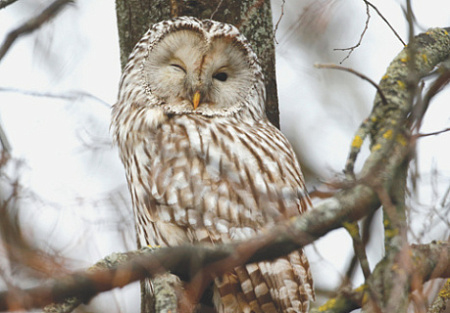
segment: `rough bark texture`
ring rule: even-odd
[[[232,24],[239,28],[242,33],[247,37],[258,56],[265,76],[265,80],[267,101],[266,112],[269,119],[279,129],[279,118],[278,101],[275,70],[275,53],[273,37],[273,29],[270,0],[254,0],[250,1],[230,0],[125,0],[116,0],[116,9],[117,15],[122,67],[126,64],[127,59],[134,46],[151,25],[157,22],[179,16],[192,16],[202,19],[211,19]]]

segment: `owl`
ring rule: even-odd
[[[133,205],[138,243],[142,246],[174,246],[189,243],[215,244],[247,239],[268,230],[276,224],[304,212],[309,204],[301,171],[293,150],[284,135],[267,120],[265,113],[265,95],[264,78],[256,56],[245,37],[234,26],[210,20],[201,20],[191,17],[180,17],[153,25],[135,47],[125,68],[120,82],[118,100],[112,110],[112,133],[125,169]],[[308,261],[301,249],[279,259],[246,265],[215,279],[212,299],[216,312],[307,312],[310,301],[314,298],[313,286]]]

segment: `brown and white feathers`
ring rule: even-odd
[[[187,16],[155,24],[135,47],[124,70],[120,85],[118,101],[112,112],[112,131],[124,164],[132,198],[139,245],[170,246],[193,242],[218,243],[246,239],[271,227],[277,222],[305,212],[309,202],[300,168],[291,146],[281,132],[269,123],[265,115],[265,92],[262,73],[255,54],[247,41],[234,26],[210,20],[199,20]],[[306,312],[313,296],[312,281],[308,263],[303,251],[297,251],[275,261],[257,263],[238,268],[215,281],[215,307],[220,312]]]

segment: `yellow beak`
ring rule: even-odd
[[[200,102],[200,92],[198,91],[197,90],[194,94],[193,98],[193,102],[194,110],[197,109],[198,106]]]

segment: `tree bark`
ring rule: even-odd
[[[129,55],[135,45],[152,24],[178,16],[192,16],[202,19],[211,19],[232,24],[239,28],[249,41],[257,54],[265,76],[266,96],[266,111],[268,118],[279,129],[279,118],[278,101],[275,70],[275,56],[273,28],[270,0],[255,0],[249,1],[227,0],[121,0],[116,0],[116,8],[121,56],[122,69],[126,64]]]

